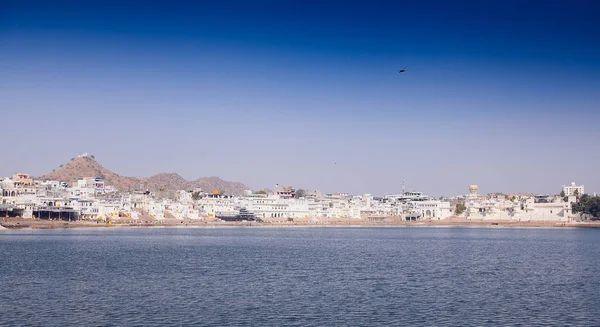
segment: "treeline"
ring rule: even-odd
[[[573,209],[573,213],[579,213],[591,215],[595,219],[600,219],[600,196],[590,196],[585,194],[580,197],[578,202],[573,204],[572,211]]]

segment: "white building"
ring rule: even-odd
[[[288,199],[283,199],[278,195],[270,195],[265,197],[255,197],[246,199],[247,207],[248,210],[254,213],[257,218],[301,218],[308,217],[309,213],[307,202],[302,200]]]
[[[573,181],[571,184],[567,186],[563,185],[562,189],[564,193],[565,196],[579,195],[580,196],[584,194],[585,194],[584,187],[583,185],[577,186]]]
[[[413,191],[408,191],[400,194],[397,194],[385,195],[384,198],[387,199],[394,201],[400,202],[413,201],[426,200],[430,197],[426,195],[421,192]]]
[[[514,215],[522,220],[526,220],[559,221],[566,221],[572,213],[572,208],[571,203],[561,201],[557,199],[555,201],[548,203],[535,203],[533,199],[527,199],[522,206],[522,211]]]
[[[105,183],[103,178],[89,177],[85,177],[87,178],[82,178],[78,179],[73,182],[73,187],[76,188],[87,188],[92,189],[97,193],[103,193],[105,190]]]
[[[424,201],[411,201],[408,205],[410,209],[411,213],[418,213],[422,218],[429,219],[444,219],[449,217],[453,215],[450,202],[435,200],[426,200]]]
[[[165,207],[164,203],[156,201],[150,201],[148,209],[148,213],[149,215],[157,220],[161,220],[165,219]]]
[[[572,214],[572,207],[570,202],[565,202],[559,197],[552,199],[551,202],[536,202],[535,197],[531,197],[514,201],[499,199],[471,200],[464,203],[467,206],[466,217],[472,220],[501,220],[524,221],[568,221]]]
[[[218,213],[223,213],[234,212],[236,207],[239,203],[239,199],[228,196],[224,196],[212,194],[197,200],[197,208],[202,216],[214,217]]]

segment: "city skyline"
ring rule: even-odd
[[[370,194],[377,197],[385,197],[400,194],[407,194],[416,192],[434,198],[452,198],[473,195],[473,187],[476,191],[474,193],[483,196],[497,194],[522,194],[545,195],[551,196],[561,194],[560,191],[552,190],[548,190],[544,192],[526,192],[515,190],[503,191],[491,190],[483,188],[484,192],[480,192],[479,185],[473,184],[465,185],[463,192],[452,194],[432,194],[426,190],[411,188],[407,181],[403,180],[398,190],[384,194],[379,194],[366,191],[354,193],[342,190],[338,190],[322,192],[322,190],[309,187],[297,187],[293,185],[276,183],[266,187],[255,188],[248,185],[245,190],[257,192],[268,190],[271,193],[284,189],[302,190],[304,192],[314,192],[324,194],[338,194],[361,195]],[[77,180],[93,178],[100,178],[103,184],[120,189],[124,187],[105,181],[105,175],[114,176],[118,176],[128,178],[145,178],[150,183],[156,187],[156,181],[151,181],[152,177],[158,176],[159,174],[151,176],[124,176],[105,167],[95,160],[95,155],[87,152],[72,158],[67,164],[62,164],[51,172],[42,176],[31,176],[27,173],[19,171],[14,173],[13,176],[26,176],[25,178],[32,178],[36,180],[47,181],[65,180],[63,175],[59,175],[63,178],[56,178],[55,171],[58,175],[62,170],[72,170],[69,172],[60,173],[74,176],[73,168],[69,168],[71,162],[76,162],[82,158],[91,159],[97,163],[90,166],[89,163],[84,163],[87,172],[81,172],[75,177],[68,179],[74,182]],[[585,185],[571,182],[561,185],[563,191],[567,188],[572,189],[568,195],[576,189],[579,191],[584,189]],[[138,180],[137,188],[132,189],[131,186],[127,187],[129,191],[134,190],[143,191],[145,180]],[[217,192],[221,193],[218,189],[212,188],[209,189],[202,187],[202,191],[208,193]],[[208,176],[197,176],[199,177],[185,180],[188,182],[193,182],[203,178],[212,178]],[[192,191],[195,187],[182,187],[170,190],[183,190]],[[226,183],[236,183],[241,181],[234,181],[222,180]],[[598,192],[585,192],[595,196]],[[9,178],[12,176],[0,176],[0,179],[5,178]],[[175,172],[165,173],[168,174],[174,174],[182,176]],[[91,173],[94,169],[98,173]],[[74,168],[77,171],[82,168]],[[165,179],[161,177],[163,183]],[[225,192],[226,195],[231,193]]]
[[[333,192],[388,194],[400,191],[402,180],[407,180],[407,190],[419,190],[432,195],[464,194],[469,184],[477,184],[483,192],[518,192],[547,193],[573,181],[585,185],[589,193],[599,191],[598,163],[600,60],[598,5],[590,1],[511,1],[499,3],[464,1],[457,5],[434,0],[417,4],[395,4],[391,2],[327,2],[296,4],[224,1],[191,5],[176,1],[150,7],[134,1],[92,3],[19,1],[6,5],[0,25],[0,69],[5,77],[0,84],[0,105],[3,121],[4,148],[11,151],[0,162],[0,177],[19,171],[40,177],[82,152],[92,153],[108,169],[125,176],[144,177],[164,172],[176,172],[188,180],[208,175],[241,182],[258,189],[276,184]],[[397,70],[408,65],[408,71],[399,75]]]

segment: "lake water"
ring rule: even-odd
[[[105,229],[0,231],[0,326],[363,326],[451,326],[562,325],[587,326],[600,325],[600,230],[586,229],[414,228],[236,228],[191,229]]]

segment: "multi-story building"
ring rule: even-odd
[[[416,213],[420,215],[420,217],[427,219],[444,219],[453,215],[450,202],[435,200],[423,200],[421,201],[412,201],[408,203],[409,210],[412,214]]]
[[[15,173],[13,176],[12,180],[15,187],[20,187],[33,186],[34,183],[32,178],[31,178],[29,174],[19,173]]]
[[[576,185],[573,181],[571,184],[567,186],[563,185],[562,190],[563,191],[565,196],[576,196],[574,195],[580,196],[584,194],[585,194],[584,186],[582,185]]]

